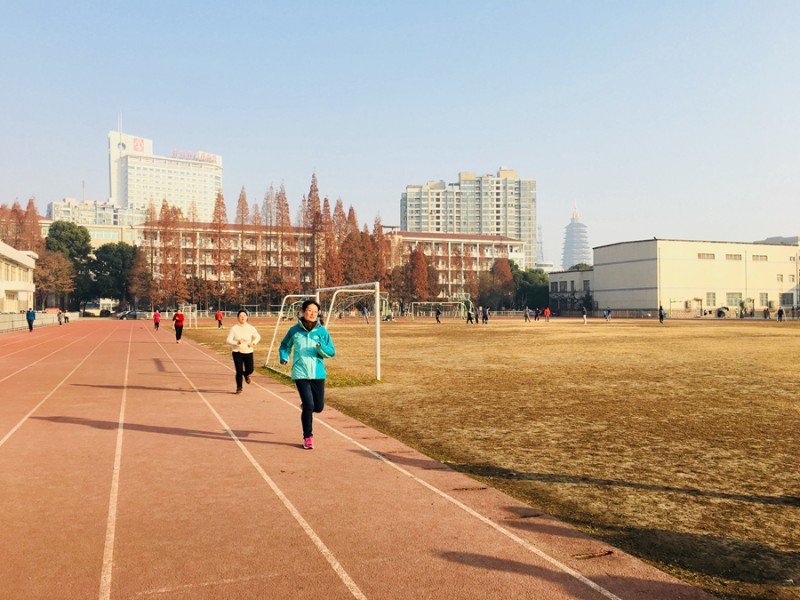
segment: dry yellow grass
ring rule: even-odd
[[[534,506],[726,599],[800,599],[800,490],[797,447],[800,429],[800,322],[684,321],[590,321],[556,320],[534,323],[495,319],[487,326],[467,326],[461,321],[400,321],[382,326],[382,383],[373,385],[337,386],[342,381],[374,378],[374,343],[363,323],[336,323],[331,332],[339,355],[328,363],[331,380],[327,400],[342,411]],[[192,337],[222,337],[210,328],[191,331]]]

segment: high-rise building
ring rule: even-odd
[[[411,232],[431,232],[494,235],[521,240],[523,244],[524,256],[520,258],[520,269],[533,268],[537,260],[536,191],[536,179],[521,179],[514,170],[502,166],[496,175],[477,176],[470,172],[461,172],[457,183],[446,184],[442,181],[430,181],[424,185],[408,185],[401,199],[401,230]]]
[[[222,191],[222,160],[220,156],[203,152],[191,152],[174,150],[171,157],[153,155],[153,141],[117,131],[108,133],[109,152],[110,201],[125,209],[144,210],[152,200],[157,209],[165,198],[171,207],[180,208],[185,217],[189,217],[194,203],[198,221],[211,222],[217,194]]]
[[[579,263],[592,264],[592,253],[589,243],[587,226],[581,222],[577,208],[574,208],[570,224],[566,226],[565,231],[562,258],[562,269],[566,270]]]

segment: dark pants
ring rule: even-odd
[[[218,328],[221,328],[222,326],[222,320],[217,320],[218,326]]]
[[[176,340],[180,340],[182,336],[183,326],[184,325],[177,325],[176,323],[175,328],[175,332]]]
[[[154,322],[154,328],[156,331],[159,330],[159,322]]]
[[[34,324],[34,320],[27,320],[27,323],[30,331],[32,332]]]
[[[303,439],[313,436],[313,413],[318,413],[323,411],[324,407],[324,391],[325,379],[297,379],[295,383],[301,399],[302,405],[301,420],[303,431]]]
[[[243,377],[248,376],[254,372],[254,362],[253,353],[242,353],[235,350],[232,354],[235,367],[235,371],[236,385],[237,389],[242,389]]]

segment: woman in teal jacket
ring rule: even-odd
[[[320,413],[324,408],[324,387],[326,375],[323,359],[335,356],[335,348],[328,332],[319,322],[319,305],[316,300],[306,300],[302,305],[302,314],[298,323],[291,327],[281,342],[279,352],[281,365],[287,364],[293,348],[294,354],[291,375],[300,395],[302,406],[301,419],[305,449],[313,449],[313,413]]]

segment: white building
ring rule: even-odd
[[[610,307],[614,310],[640,311],[653,314],[662,306],[673,315],[701,315],[708,311],[714,314],[719,308],[733,315],[742,310],[747,314],[759,314],[766,309],[771,311],[797,307],[800,297],[798,292],[800,249],[799,243],[781,244],[653,239],[619,243],[594,248],[594,266],[592,271],[550,273],[551,298],[568,308],[570,298],[582,297],[590,290],[596,308]]]
[[[153,155],[153,140],[113,131],[108,134],[109,154],[110,201],[123,209],[146,210],[151,200],[158,210],[164,198],[170,206],[180,208],[186,218],[190,217],[193,203],[196,209],[197,221],[208,222],[212,221],[213,210],[217,195],[222,191],[222,160],[220,156],[203,152],[191,152],[174,150],[171,157]]]
[[[20,251],[0,241],[0,313],[17,313],[35,306],[35,290],[33,275],[37,254],[31,251]]]
[[[521,179],[514,170],[501,167],[496,176],[488,175],[478,177],[472,172],[461,172],[457,183],[446,184],[442,181],[430,181],[424,185],[408,185],[401,199],[401,230],[409,232],[457,233],[464,234],[493,235],[520,240],[524,243],[523,256],[519,257],[519,265],[521,269],[533,268],[537,262],[536,183],[535,179]]]
[[[47,207],[47,217],[54,221],[64,221],[86,226],[93,225],[118,226],[141,225],[145,220],[147,211],[138,209],[122,208],[111,202],[100,202],[89,200],[79,201],[73,198],[65,198],[62,200],[49,203]]]
[[[562,269],[568,269],[578,264],[592,264],[592,252],[589,244],[588,229],[586,225],[580,222],[580,217],[577,208],[574,208],[570,223],[565,229],[564,241],[562,255]]]

